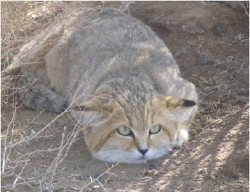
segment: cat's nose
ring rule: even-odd
[[[138,151],[143,155],[145,155],[147,153],[148,149],[142,149],[138,148]]]

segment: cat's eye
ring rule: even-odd
[[[161,126],[159,125],[155,125],[149,130],[149,134],[156,134],[160,132],[161,130]]]
[[[133,134],[132,130],[125,126],[123,126],[119,128],[118,127],[117,131],[120,135],[125,136],[132,136]]]

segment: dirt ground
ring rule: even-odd
[[[59,115],[25,109],[22,105],[17,106],[9,101],[11,91],[6,91],[4,80],[2,79],[1,147],[1,167],[2,179],[1,187],[2,191],[51,191],[55,192],[68,191],[135,191],[199,192],[197,191],[212,192],[226,191],[231,192],[245,192],[249,190],[249,114],[248,110],[249,94],[249,49],[248,12],[242,2],[158,2],[102,3],[90,3],[93,8],[116,7],[123,10],[146,23],[164,40],[174,56],[184,77],[188,79],[196,85],[200,97],[199,110],[192,127],[190,141],[183,147],[174,151],[166,157],[140,165],[114,164],[101,162],[93,159],[85,147],[83,137],[75,121],[66,113]],[[5,1],[2,5],[1,17],[2,39],[2,70],[11,63],[13,57],[24,43],[28,41],[32,36],[42,30],[59,15],[66,13],[70,6],[85,6],[85,3],[66,2],[40,3],[19,2],[11,3]]]

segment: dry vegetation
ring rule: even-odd
[[[182,150],[176,151],[168,158],[144,165],[132,165],[106,164],[92,159],[85,148],[78,124],[70,116],[67,110],[59,115],[26,110],[22,104],[20,98],[16,93],[16,77],[8,76],[2,76],[1,102],[2,106],[1,147],[1,165],[2,191],[133,191],[186,191],[228,191],[248,191],[248,185],[248,85],[248,31],[248,3],[222,5],[218,2],[217,17],[212,19],[204,17],[197,11],[197,17],[201,19],[198,27],[189,20],[182,19],[173,14],[169,16],[164,6],[151,3],[132,3],[126,4],[116,3],[90,2],[92,6],[98,9],[108,6],[117,7],[148,23],[169,46],[186,77],[196,84],[200,95],[200,110],[193,125],[191,132],[192,136],[190,143]],[[2,72],[9,65],[22,46],[38,33],[74,6],[83,6],[85,3],[59,2],[3,2],[1,14],[2,43],[1,48],[1,62]],[[214,37],[210,29],[214,23],[224,23],[228,31],[220,38]],[[196,64],[195,54],[203,54],[217,64],[203,66]],[[232,9],[231,13],[226,13],[227,9]],[[188,59],[190,66],[185,65]],[[189,14],[182,16],[189,18]],[[176,4],[172,3],[169,9]],[[25,90],[29,87],[20,87]],[[223,9],[219,6],[229,7]],[[223,10],[220,17],[220,9]]]

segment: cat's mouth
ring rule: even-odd
[[[137,159],[137,160],[141,161],[145,161],[150,160],[144,156],[142,156]]]
[[[117,156],[117,153],[109,153],[102,151],[100,151],[95,154],[92,155],[97,159],[108,162],[117,162],[121,163],[136,164],[146,163],[147,161],[151,159],[146,155],[131,155],[129,159],[129,155],[122,155],[122,157]]]
[[[139,156],[139,157],[128,160],[128,159],[125,161],[121,161],[121,163],[137,164],[147,163],[147,161],[151,160],[151,158],[145,155],[143,155]]]
[[[115,162],[130,164],[140,164],[145,163],[148,161],[160,158],[167,154],[168,151],[170,151],[165,149],[163,150],[149,150],[145,155],[141,154],[136,150],[130,152],[118,150],[101,150],[94,154],[93,155],[95,158],[103,161],[110,162],[114,163]]]
[[[143,164],[147,163],[148,160],[151,160],[146,158],[142,156],[143,157],[140,157],[136,159],[132,159],[129,161],[121,161],[121,163],[136,164],[142,164],[145,163]]]

